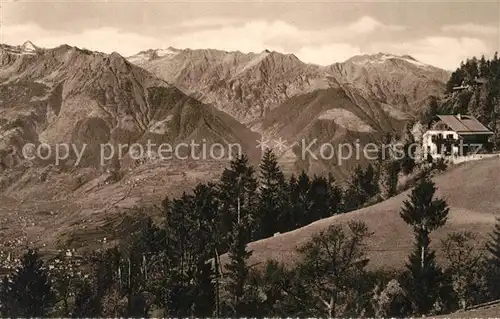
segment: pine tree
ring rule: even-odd
[[[479,75],[484,78],[485,78],[489,77],[490,73],[490,65],[489,60],[488,62],[483,54],[479,62]]]
[[[62,311],[57,315],[70,316],[70,311],[69,302],[71,295],[75,288],[75,284],[81,279],[80,277],[81,273],[77,270],[80,266],[79,259],[75,258],[71,253],[68,257],[66,254],[69,251],[61,251],[56,257],[49,262],[49,274],[52,280],[53,287],[57,294],[57,298],[61,300],[63,304]]]
[[[77,286],[72,314],[73,319],[74,318],[93,317],[97,317],[101,316],[101,301],[95,293],[91,284],[91,283],[84,279]]]
[[[289,225],[287,231],[299,228],[303,226],[307,225],[308,216],[311,208],[309,193],[311,188],[311,182],[309,177],[303,170],[297,179],[294,175],[290,178],[288,187],[289,191],[290,213],[289,221]]]
[[[367,181],[370,178],[366,176],[362,168],[358,165],[353,172],[350,177],[348,181],[348,186],[345,191],[344,197],[344,202],[343,206],[345,211],[351,211],[357,209],[363,205],[370,197],[369,191],[370,185]]]
[[[216,243],[217,209],[216,195],[213,186],[199,185],[194,189],[194,195],[183,194],[181,198],[171,201],[167,214],[167,218],[165,226],[166,245],[165,258],[165,271],[163,279],[165,289],[162,293],[164,297],[167,315],[184,316],[210,316],[213,311],[205,309],[207,293],[210,299],[213,289],[210,284],[212,277],[210,265],[205,265],[207,261],[214,257],[216,249]]]
[[[423,122],[424,125],[429,129],[433,121],[439,113],[439,107],[437,98],[433,96],[431,96],[429,105],[424,115]],[[460,85],[460,84],[453,83],[453,86]],[[453,82],[457,82],[456,80]]]
[[[413,171],[416,166],[416,161],[415,163],[416,155],[416,147],[417,142],[413,134],[412,130],[413,126],[409,123],[406,127],[406,129],[403,141],[403,153],[404,151],[403,157],[400,161],[400,169],[403,173],[407,175],[413,172]]]
[[[8,302],[9,298],[8,294],[9,290],[9,278],[8,276],[4,276],[0,284],[0,316],[5,317],[7,317],[8,313]]]
[[[250,164],[247,156],[243,155],[231,161],[230,167],[225,169],[221,177],[219,185],[219,197],[221,204],[219,211],[221,224],[220,233],[224,235],[222,250],[226,250],[228,246],[228,241],[227,234],[231,233],[233,225],[236,221],[238,216],[238,209],[241,216],[248,218],[252,236],[255,236],[255,210],[258,202],[257,191],[258,184],[254,174],[254,169]]]
[[[360,185],[363,190],[368,198],[372,198],[373,197],[379,193],[378,181],[377,177],[377,173],[373,165],[372,164],[368,164],[368,165],[362,176],[361,185]]]
[[[271,149],[267,149],[260,164],[260,172],[259,203],[257,211],[257,217],[258,239],[272,236],[275,232],[279,230],[279,221],[283,218],[281,216],[286,208],[285,203],[286,203],[285,192],[286,189],[284,176],[280,168],[276,157]]]
[[[439,293],[441,271],[435,261],[435,253],[429,248],[430,240],[429,233],[443,226],[446,222],[449,209],[445,201],[439,198],[433,198],[435,194],[436,188],[434,183],[428,179],[424,179],[412,190],[409,200],[404,201],[400,214],[401,218],[410,226],[413,228],[415,239],[414,249],[410,256],[405,277],[405,288],[411,299],[414,309],[417,314],[424,315],[429,313],[432,309]]]
[[[380,185],[381,195],[383,199],[386,199],[396,195],[397,191],[398,181],[398,176],[400,169],[400,165],[398,161],[392,160],[387,160],[381,164],[380,173]]]
[[[213,267],[209,260],[217,264],[218,253],[222,236],[218,228],[220,224],[218,210],[219,206],[218,191],[213,183],[196,185],[192,195],[184,194],[180,198],[170,201],[166,206],[166,214],[165,231],[166,243],[164,252],[165,256],[163,274],[161,279],[163,288],[156,294],[162,295],[162,305],[166,310],[166,315],[206,317],[212,315],[215,302],[215,289],[212,283],[217,267]]]
[[[310,211],[307,217],[307,222],[308,224],[320,219],[332,216],[339,212],[341,199],[341,191],[335,184],[335,180],[332,174],[329,174],[328,178],[321,176],[314,176],[308,194],[310,205]]]
[[[230,236],[231,242],[228,253],[229,259],[229,264],[226,265],[227,271],[226,277],[227,283],[227,291],[230,297],[228,304],[232,316],[237,316],[242,317],[251,315],[252,310],[249,306],[250,300],[248,300],[248,295],[246,286],[249,278],[249,269],[247,263],[247,261],[253,252],[247,250],[247,243],[249,242],[248,229],[248,219],[241,215],[233,225],[233,229]]]
[[[212,315],[214,310],[215,296],[215,288],[211,280],[215,278],[217,263],[213,269],[211,264],[207,264],[207,260],[212,260],[216,261],[218,254],[216,250],[219,245],[221,236],[217,227],[219,223],[218,207],[219,203],[217,197],[216,188],[214,184],[209,183],[196,186],[193,198],[194,204],[194,216],[196,221],[191,233],[196,239],[193,240],[194,271],[192,283],[194,297],[193,298],[193,311],[192,315],[196,317],[208,317]]]
[[[16,317],[43,317],[48,316],[55,303],[55,295],[51,286],[51,282],[43,262],[38,254],[36,250],[30,250],[22,256],[20,268],[19,266],[8,282],[3,281],[6,286],[3,291],[1,303],[4,312],[1,316]]]
[[[495,225],[494,229],[490,234],[489,240],[486,245],[486,249],[488,253],[488,255],[485,261],[486,265],[486,278],[488,287],[488,291],[491,299],[500,299],[500,217],[497,216]]]

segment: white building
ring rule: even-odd
[[[489,138],[494,134],[473,116],[457,114],[459,115],[438,115],[436,120],[431,124],[431,128],[424,133],[422,137],[422,146],[425,159],[429,154],[433,159],[452,156],[464,156],[472,152],[479,146],[484,149],[488,149]]]

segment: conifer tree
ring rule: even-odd
[[[308,175],[303,171],[302,172],[297,179],[294,175],[290,178],[288,187],[289,191],[290,213],[289,222],[289,226],[287,230],[291,230],[299,228],[307,224],[308,216],[310,212],[311,206],[309,193],[311,188],[311,181]]]
[[[16,270],[8,282],[4,281],[4,286],[0,301],[3,311],[2,316],[15,317],[43,317],[48,316],[55,303],[55,294],[51,286],[51,282],[48,274],[43,262],[38,254],[36,250],[30,250],[24,254],[21,260],[21,264]]]
[[[217,197],[215,184],[209,183],[198,185],[194,190],[194,194],[193,198],[194,204],[195,225],[193,225],[191,234],[194,238],[193,243],[194,270],[192,284],[194,297],[193,298],[193,310],[192,315],[198,317],[208,317],[212,315],[214,310],[215,294],[215,288],[212,281],[217,271],[217,262],[214,263],[215,267],[213,269],[211,264],[207,264],[207,260],[217,260],[218,254],[216,250],[219,245],[221,236],[218,229],[219,220],[218,209],[219,203]]]
[[[351,211],[356,209],[360,207],[370,198],[370,194],[368,193],[369,183],[367,183],[368,179],[363,169],[358,165],[352,173],[348,181],[348,186],[345,191],[344,197],[344,211]]]
[[[378,194],[379,192],[377,173],[374,166],[370,163],[364,172],[362,179],[361,187],[369,198],[371,198]]]
[[[0,283],[0,316],[5,317],[7,316],[8,307],[7,303],[8,299],[9,279],[9,277],[5,275]]]
[[[227,291],[229,295],[228,305],[231,315],[240,317],[249,316],[252,314],[248,292],[246,287],[249,279],[249,269],[247,263],[249,257],[251,256],[252,252],[247,250],[247,243],[249,242],[248,229],[248,218],[240,215],[236,222],[233,225],[233,229],[230,235],[231,240],[228,254],[229,258],[229,264],[226,265],[227,271],[226,277],[227,283]]]
[[[497,216],[495,226],[493,230],[490,234],[490,238],[486,245],[486,249],[488,253],[487,257],[485,261],[486,265],[486,278],[488,289],[489,294],[491,299],[500,299],[500,217]]]
[[[229,168],[226,168],[222,174],[219,186],[219,197],[221,204],[219,211],[221,224],[220,233],[226,238],[222,239],[226,246],[221,250],[226,250],[228,246],[228,241],[227,234],[231,233],[233,225],[236,222],[239,209],[239,214],[249,219],[249,225],[252,235],[255,235],[255,212],[258,200],[257,193],[258,184],[254,174],[254,169],[250,164],[247,156],[243,155],[231,161]]]
[[[400,170],[400,166],[398,161],[394,160],[387,160],[381,164],[380,173],[380,192],[383,199],[386,199],[396,195],[398,183],[398,175]]]
[[[440,287],[441,271],[435,260],[435,252],[430,249],[430,233],[435,230],[443,226],[446,222],[449,209],[445,201],[439,198],[434,198],[436,188],[434,183],[430,180],[426,178],[421,181],[412,191],[408,200],[404,201],[400,214],[401,217],[413,230],[415,238],[414,249],[409,257],[409,262],[407,265],[407,271],[405,277],[404,286],[410,298],[416,314],[423,315],[428,314],[432,309],[439,294]]]
[[[413,126],[409,123],[406,128],[403,140],[403,156],[400,162],[400,166],[399,170],[401,170],[404,174],[408,174],[412,173],[416,165],[415,159],[416,159],[416,147],[417,142],[413,134],[412,129]],[[436,113],[434,116],[438,115]]]
[[[439,113],[439,107],[437,98],[433,96],[431,96],[429,105],[424,115],[423,124],[427,126],[428,130],[429,129],[432,122],[436,117]],[[457,84],[453,83],[453,87]]]
[[[93,317],[97,317],[101,316],[101,301],[95,293],[93,288],[91,284],[88,280],[84,279],[77,285],[75,296],[75,299],[72,312],[72,317],[74,318]]]
[[[307,217],[307,223],[310,223],[320,219],[332,216],[339,212],[341,199],[341,190],[335,184],[335,180],[332,174],[329,174],[328,178],[321,176],[314,176],[313,180],[312,180],[309,192],[310,211]]]
[[[168,315],[205,317],[212,315],[215,295],[214,287],[212,283],[216,270],[209,261],[217,263],[219,244],[222,237],[218,228],[220,224],[218,210],[220,206],[217,189],[213,183],[196,185],[192,195],[184,194],[180,198],[170,201],[166,206],[165,235],[166,239],[163,281],[163,289],[159,293],[163,295],[162,299]]]
[[[271,149],[267,149],[259,166],[260,170],[259,205],[258,204],[257,216],[258,238],[264,238],[269,237],[279,230],[279,222],[282,218],[282,214],[286,208],[285,203],[286,203],[285,192],[286,189],[284,176],[278,164],[277,158]]]

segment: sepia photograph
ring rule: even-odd
[[[49,318],[500,318],[500,57],[500,1],[373,0],[369,1],[297,0],[0,0],[0,317]]]

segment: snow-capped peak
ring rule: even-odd
[[[358,65],[375,64],[380,64],[384,63],[388,61],[403,61],[415,65],[419,67],[428,67],[429,65],[423,63],[408,55],[399,56],[397,55],[386,53],[377,53],[379,54],[368,55],[370,54],[361,55],[350,58],[348,61]]]
[[[169,47],[165,49],[159,49],[155,50],[158,57],[163,57],[169,55],[175,55],[180,52],[179,51],[179,50],[172,47]]]
[[[38,49],[37,48],[31,41],[26,41],[21,47],[22,51],[27,52],[34,52]]]
[[[36,55],[36,53],[40,48],[36,46],[30,41],[27,41],[21,45],[17,45],[17,46],[5,44],[0,44],[0,49],[4,52],[9,54],[20,55]]]
[[[176,49],[172,47],[167,47],[169,48],[155,49],[151,49],[143,51],[140,52],[134,55],[127,58],[131,63],[140,64],[140,63],[144,63],[151,60],[159,58],[172,58],[176,56],[181,50]]]

